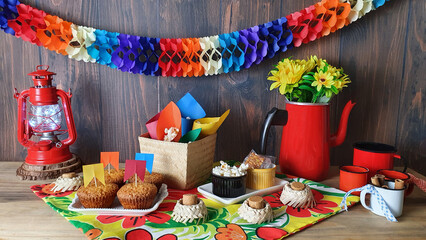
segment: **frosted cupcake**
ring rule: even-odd
[[[111,183],[107,183],[104,185],[98,182],[98,185],[93,184],[89,184],[89,185],[85,187],[83,186],[78,189],[77,195],[83,207],[88,208],[109,208],[112,204],[115,198],[117,192],[119,188],[116,184]]]
[[[140,182],[138,180],[137,185],[134,183],[128,183],[121,187],[117,193],[117,196],[122,206],[126,209],[146,209],[151,208],[153,202],[155,198],[157,193],[157,189],[155,185],[150,183]]]

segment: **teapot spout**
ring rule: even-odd
[[[349,115],[355,103],[352,103],[352,101],[348,101],[343,110],[340,121],[337,133],[333,134],[330,139],[330,146],[333,147],[341,145],[343,143],[346,136],[347,128],[347,126]]]

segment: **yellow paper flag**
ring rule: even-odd
[[[119,152],[101,152],[101,163],[103,163],[104,168],[109,164],[110,164],[117,170],[119,170]]]
[[[91,181],[95,176],[99,182],[105,185],[104,175],[104,171],[103,164],[101,163],[97,163],[99,164],[84,165],[83,168],[84,186],[86,187]]]
[[[224,113],[223,113],[221,117],[210,117],[198,119],[194,121],[192,130],[196,129],[201,128],[201,135],[205,136],[207,135],[211,135],[215,133],[229,114],[230,110],[229,109]]]

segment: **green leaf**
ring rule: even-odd
[[[303,90],[305,90],[309,91],[313,94],[315,94],[315,90],[310,87],[305,85],[301,85],[299,88]]]
[[[332,85],[331,87],[331,91],[336,94],[338,94],[339,91],[338,90],[335,86]]]
[[[307,75],[303,75],[302,78],[302,79],[306,80],[310,80],[314,81],[315,79],[312,75],[306,74]]]
[[[313,81],[305,80],[304,80],[300,82],[301,86],[303,84],[311,85]]]

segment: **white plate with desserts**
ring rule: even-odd
[[[156,210],[163,201],[168,195],[167,185],[163,183],[160,189],[154,200],[152,207],[148,209],[124,209],[120,203],[117,197],[115,199],[111,207],[112,208],[84,208],[81,203],[76,193],[75,197],[72,202],[68,207],[69,210],[81,213],[87,215],[110,215],[133,216],[141,216],[146,215]]]
[[[228,205],[241,202],[250,197],[256,195],[262,196],[263,195],[269,194],[274,192],[281,191],[283,187],[289,181],[287,181],[283,179],[276,178],[275,177],[273,186],[264,189],[256,190],[248,188],[246,188],[246,193],[243,195],[233,198],[224,198],[213,194],[213,187],[212,183],[208,183],[200,186],[197,189],[201,194],[207,198],[215,200],[223,204]]]

